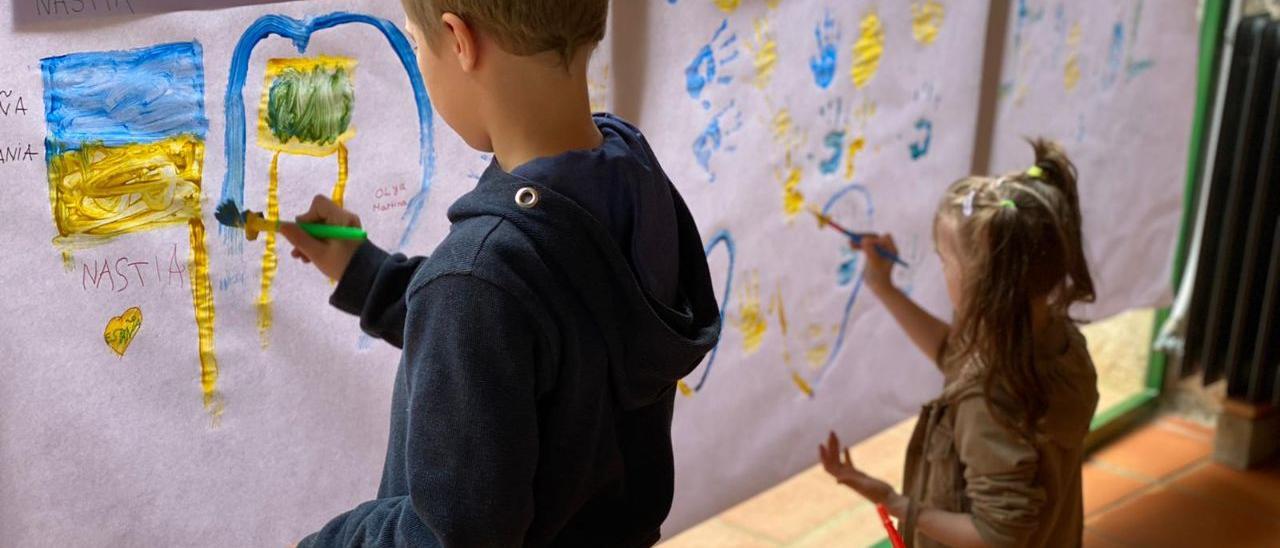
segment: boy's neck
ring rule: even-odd
[[[592,117],[586,76],[588,53],[583,51],[568,70],[526,57],[513,57],[502,59],[487,105],[486,119],[490,120],[489,134],[495,158],[500,166],[508,173],[533,159],[558,155],[568,151],[590,149],[600,146],[603,139]]]

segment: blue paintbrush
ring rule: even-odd
[[[860,246],[864,237],[869,234],[854,232],[836,223],[829,217],[814,207],[810,207],[809,210],[817,219],[820,227],[830,227],[844,234],[851,240],[854,245]],[[878,255],[904,267],[910,266],[893,253],[878,244],[875,248]]]

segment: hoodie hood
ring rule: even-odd
[[[599,150],[571,152],[555,158],[563,161],[575,155],[605,154],[606,173],[581,174],[561,170],[543,183],[506,172],[493,160],[474,190],[458,200],[449,210],[449,220],[455,224],[475,216],[497,216],[509,222],[532,241],[541,259],[579,299],[596,324],[607,349],[611,384],[618,404],[628,410],[649,406],[674,389],[674,384],[689,373],[717,343],[722,323],[697,226],[684,201],[660,168],[640,133],[624,122],[609,116],[597,116],[597,122],[607,139],[622,139],[627,154]],[[617,242],[617,233],[570,196],[574,184],[628,185],[625,188],[660,188],[666,192],[633,200],[631,242]],[[647,271],[633,259],[648,253],[675,253],[678,265],[667,284],[657,281],[648,287],[663,286],[671,288],[666,298],[657,298],[640,279]],[[642,230],[663,222],[674,223],[674,248],[654,249],[641,243]],[[537,193],[536,203],[527,208],[517,204],[516,195],[529,189]],[[582,181],[582,177],[594,175],[604,179]]]

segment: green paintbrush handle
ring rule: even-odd
[[[298,223],[299,227],[308,234],[315,238],[322,239],[361,240],[367,239],[367,233],[360,228],[356,227],[341,226],[321,224],[305,223]]]

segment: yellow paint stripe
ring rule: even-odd
[[[189,221],[190,235],[190,257],[192,268],[190,277],[193,303],[198,332],[201,373],[200,377],[204,406],[213,416],[216,422],[222,412],[222,402],[217,390],[219,371],[214,348],[215,313],[208,255],[205,243],[205,229],[199,218]]]
[[[269,332],[272,325],[272,305],[271,288],[276,272],[278,264],[276,249],[276,231],[265,232],[265,246],[262,264],[262,270],[260,294],[257,304],[258,312],[258,323],[261,347],[266,348],[269,344]],[[268,190],[266,218],[271,219],[279,219],[278,188],[278,168],[280,152],[276,151],[273,155],[269,171],[269,185]]]
[[[332,201],[336,203],[339,207],[343,207],[344,203],[345,190],[348,179],[348,150],[343,143],[339,142],[337,150],[338,170],[338,177],[333,188],[332,195]]]

